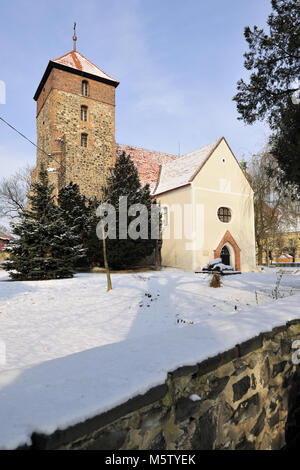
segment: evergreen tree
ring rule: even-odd
[[[103,245],[102,241],[98,238],[96,230],[100,219],[96,216],[96,212],[101,202],[96,198],[89,198],[88,200],[89,224],[89,230],[87,239],[84,245],[86,248],[86,254],[87,262],[89,266],[103,266],[104,261],[103,254]]]
[[[102,264],[103,258],[102,245],[96,234],[96,228],[99,220],[96,216],[96,210],[100,203],[97,199],[88,198],[80,193],[80,189],[78,185],[71,182],[59,191],[58,202],[62,215],[68,227],[73,229],[75,234],[79,237],[80,242],[85,250],[85,254],[77,263],[77,267],[90,266],[97,264]]]
[[[270,138],[271,152],[275,156],[280,167],[284,171],[283,179],[288,182],[295,183],[300,187],[299,155],[300,135],[299,88],[300,66],[300,2],[293,0],[271,0],[273,10],[267,21],[269,33],[255,26],[252,31],[249,27],[245,28],[244,34],[250,50],[244,54],[245,60],[244,64],[246,69],[251,72],[248,84],[242,78],[237,85],[238,92],[234,97],[240,117],[246,124],[251,124],[258,120],[267,119],[273,133]]]
[[[68,227],[73,229],[75,234],[79,237],[80,242],[85,250],[85,255],[78,261],[77,266],[83,266],[96,264],[102,261],[102,249],[96,234],[96,229],[98,221],[96,214],[96,209],[100,202],[94,199],[90,199],[80,193],[79,185],[71,183],[59,191],[58,202],[62,215]]]
[[[47,171],[42,168],[39,174],[39,182],[33,183],[29,200],[30,209],[22,211],[20,223],[13,225],[13,233],[17,238],[10,246],[10,250],[11,256],[9,261],[3,265],[4,269],[10,272],[10,277],[15,280],[37,280],[67,278],[73,276],[74,268],[76,262],[82,256],[83,251],[79,238],[74,229],[67,226],[59,208],[54,204],[53,186],[48,184],[48,176]]]
[[[123,268],[135,265],[144,258],[152,253],[156,245],[157,239],[151,239],[151,209],[153,202],[150,196],[149,184],[142,188],[139,178],[138,173],[133,161],[123,152],[116,162],[115,166],[111,170],[111,174],[108,180],[107,186],[103,190],[105,202],[110,204],[116,209],[116,239],[107,238],[107,253],[109,266],[115,268]],[[148,210],[147,218],[148,230],[147,238],[141,238],[133,239],[128,236],[123,240],[119,233],[120,225],[120,208],[119,204],[121,196],[126,196],[128,209],[135,204],[143,204]],[[140,215],[138,214],[127,216],[127,232],[131,223]],[[141,233],[141,227],[137,225],[137,232]]]
[[[276,159],[283,172],[281,180],[297,185],[298,189],[300,188],[300,107],[300,102],[297,106],[290,102],[286,107],[282,114],[276,130],[273,134],[270,139],[271,152]]]
[[[300,76],[300,3],[294,0],[271,0],[273,11],[268,18],[269,34],[255,25],[252,31],[249,26],[245,28],[244,35],[250,50],[244,54],[245,60],[244,65],[247,70],[252,72],[248,84],[242,78],[237,85],[238,92],[233,98],[237,104],[237,109],[240,115],[240,119],[244,120],[247,124],[251,124],[258,120],[267,118],[271,128],[277,128],[278,118],[291,100],[292,94],[300,87],[296,83]]]

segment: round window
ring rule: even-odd
[[[230,222],[231,218],[231,211],[229,208],[225,207],[220,207],[218,210],[218,217],[220,221],[226,223]]]

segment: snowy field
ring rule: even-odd
[[[49,281],[10,282],[6,273],[0,270],[0,448],[12,448],[29,441],[32,431],[50,433],[105,411],[165,381],[167,372],[180,366],[193,364],[227,349],[261,332],[300,316],[300,271],[286,269],[282,279],[275,269],[267,269],[262,272],[228,276],[222,279],[224,286],[218,289],[209,288],[210,275],[187,273],[173,269],[112,275],[113,291],[106,293],[106,278],[104,274],[79,274],[73,279]]]

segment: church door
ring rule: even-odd
[[[225,246],[224,245],[221,251],[221,255],[222,263],[225,265],[230,265],[230,254],[228,248]]]

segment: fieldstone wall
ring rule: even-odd
[[[49,173],[49,182],[54,185],[56,196],[59,189],[71,181],[78,184],[82,193],[90,197],[101,197],[101,188],[105,185],[109,172],[109,168],[114,165],[116,156],[115,131],[115,86],[90,79],[88,81],[88,96],[82,96],[81,91],[82,77],[65,71],[53,69],[50,74],[37,102],[37,146],[52,157],[49,157],[37,149],[37,166],[32,175],[32,180],[36,181],[41,164],[52,169]],[[87,106],[87,121],[81,121],[81,105]],[[87,134],[87,147],[81,146],[81,133]]]
[[[135,397],[124,404],[108,412],[62,431],[56,431],[52,436],[32,435],[32,449],[83,449],[126,450],[146,449],[153,450],[266,449],[281,449],[286,445],[285,436],[295,443],[295,437],[300,430],[300,365],[294,365],[292,361],[292,342],[300,337],[300,319],[262,334],[225,352],[198,364],[180,368],[168,374],[166,383],[154,388],[144,395]]]

